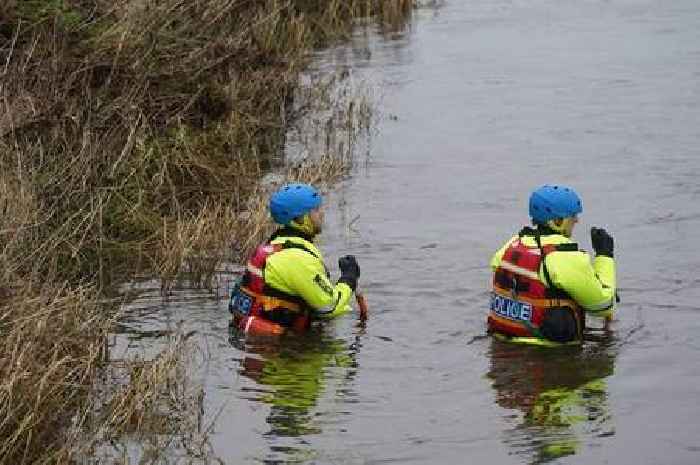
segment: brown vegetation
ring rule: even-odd
[[[0,360],[0,378],[2,382],[0,393],[0,436],[2,440],[0,464],[34,463],[40,456],[59,455],[66,441],[66,434],[83,405],[104,355],[104,343],[110,324],[97,304],[94,293],[85,288],[63,289],[48,288],[32,289],[28,286],[21,289],[15,289],[16,294],[5,303],[0,311],[1,344],[3,356]]]

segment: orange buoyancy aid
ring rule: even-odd
[[[285,332],[286,328],[290,327],[298,331],[302,331],[308,328],[310,324],[309,312],[305,301],[300,297],[292,295],[274,288],[265,282],[264,273],[266,262],[270,256],[286,248],[300,248],[310,253],[313,253],[302,246],[289,242],[281,244],[274,244],[266,243],[258,246],[249,259],[246,268],[240,281],[233,289],[229,303],[229,309],[233,315],[233,323],[240,331],[262,335],[279,335]]]
[[[489,316],[487,320],[488,330],[514,337],[534,337],[561,342],[581,340],[585,321],[584,313],[581,307],[562,290],[555,287],[551,282],[544,260],[547,254],[556,251],[573,251],[579,249],[575,243],[541,246],[538,236],[536,237],[538,246],[527,246],[519,238],[514,240],[506,250],[494,274]],[[539,272],[542,265],[547,286],[540,278]]]

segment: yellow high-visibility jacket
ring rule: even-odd
[[[552,284],[565,292],[588,313],[595,316],[606,317],[611,316],[614,309],[616,293],[616,282],[615,263],[613,258],[605,256],[594,257],[592,265],[589,255],[583,251],[555,251],[548,254],[545,259],[547,268]],[[573,243],[571,239],[559,234],[541,235],[541,245]],[[519,236],[515,236],[495,253],[490,264],[493,271],[500,265],[504,252]],[[525,245],[535,247],[537,246],[534,236],[522,236],[521,240]],[[548,285],[541,265],[538,278],[544,283]]]
[[[334,285],[330,282],[321,252],[313,243],[301,237],[295,236],[280,236],[272,240],[270,244],[283,244],[289,242],[304,248],[289,247],[273,254],[267,258],[264,275],[265,283],[270,286],[285,293],[302,298],[317,318],[332,318],[348,312],[353,292],[348,284],[341,282]]]

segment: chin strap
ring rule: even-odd
[[[551,220],[549,221],[548,221],[546,226],[549,230],[553,231],[558,234],[567,236],[564,232],[565,232],[563,227],[564,223],[562,223],[562,227],[557,226],[555,222],[555,220]]]
[[[302,216],[301,221],[294,220],[290,223],[290,227],[291,227],[305,234],[305,235],[313,237],[316,233],[316,229],[308,213]]]

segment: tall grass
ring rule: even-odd
[[[81,409],[96,378],[98,370],[104,358],[104,343],[111,322],[99,308],[93,290],[86,288],[73,289],[44,287],[36,289],[28,286],[15,290],[15,295],[4,302],[0,308],[1,348],[3,356],[0,360],[0,375],[2,382],[0,393],[0,436],[3,440],[0,449],[0,464],[34,463],[56,459],[65,445],[66,434]]]
[[[303,127],[304,116],[317,111],[311,102],[324,99],[301,92],[299,76],[308,63],[311,49],[348,36],[357,17],[372,15],[383,30],[399,27],[410,12],[410,2],[402,0],[114,0],[6,0],[0,4],[0,319],[2,354],[0,358],[0,464],[67,463],[95,452],[95,439],[157,429],[158,412],[178,410],[167,399],[193,399],[180,388],[187,381],[180,367],[185,345],[175,340],[173,348],[152,361],[128,362],[118,380],[104,381],[115,363],[107,361],[104,343],[119,307],[105,302],[111,284],[141,272],[160,275],[166,291],[186,270],[193,281],[206,286],[219,263],[240,258],[265,232],[264,189],[258,181],[284,158],[291,127]],[[297,162],[285,176],[316,182],[328,181],[348,171],[352,139],[367,114],[366,104],[358,101],[337,107],[326,103],[322,155]]]
[[[299,73],[306,64],[309,48],[341,36],[350,28],[354,15],[377,12],[390,19],[409,4],[402,1],[274,1],[212,0],[186,3],[182,0],[102,2],[33,0],[16,9],[2,30],[5,39],[0,62],[5,64],[0,92],[0,165],[13,168],[14,176],[31,188],[45,225],[36,231],[38,242],[53,238],[52,263],[30,261],[34,267],[53,268],[53,261],[60,262],[60,273],[67,279],[108,280],[140,265],[149,269],[158,257],[153,247],[163,235],[163,217],[174,218],[197,211],[214,198],[237,208],[249,196],[256,181],[284,147],[286,129],[296,116],[293,112]]]

